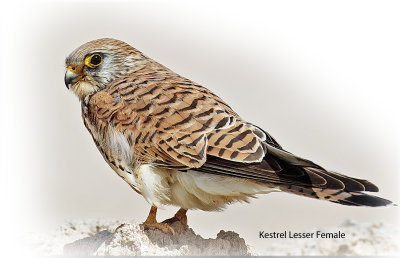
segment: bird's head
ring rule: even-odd
[[[68,89],[70,89],[82,100],[87,96],[96,92],[102,89],[110,82],[120,77],[135,71],[139,64],[146,59],[143,54],[129,45],[121,41],[109,38],[105,38],[88,42],[74,50],[66,59],[66,64],[65,83]]]

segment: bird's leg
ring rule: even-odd
[[[171,224],[175,222],[175,221],[179,221],[180,222],[187,228],[187,215],[186,217],[187,210],[182,208],[180,208],[172,218],[164,220],[163,223]]]
[[[175,235],[175,232],[173,228],[166,223],[158,223],[156,220],[157,207],[153,206],[152,206],[150,210],[149,214],[145,222],[140,225],[142,225],[144,229],[159,229],[161,230],[165,233],[172,233],[172,235]]]

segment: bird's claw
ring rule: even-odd
[[[186,210],[185,213],[181,212],[178,211],[173,217],[165,220],[161,223],[165,223],[171,225],[175,222],[178,221],[183,225],[184,225],[185,229],[188,227],[187,222]]]
[[[144,228],[142,229],[158,229],[163,231],[163,232],[167,234],[170,233],[173,235],[175,235],[175,231],[174,230],[171,226],[166,223],[162,222],[163,223],[153,222],[145,222],[140,225]]]

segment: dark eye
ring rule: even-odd
[[[92,56],[90,62],[91,64],[95,66],[99,65],[102,61],[102,57],[98,54],[96,54]]]
[[[85,65],[89,67],[90,68],[95,68],[101,64],[103,60],[102,56],[99,54],[93,54],[91,55],[86,57],[85,60]]]

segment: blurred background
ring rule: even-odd
[[[354,177],[368,179],[380,187],[379,195],[399,204],[399,109],[400,64],[399,3],[395,1],[63,1],[22,2],[13,1],[2,8],[1,71],[1,184],[4,228],[13,236],[28,232],[54,230],[67,219],[104,218],[124,218],[142,222],[147,216],[150,206],[108,167],[95,146],[81,119],[79,101],[64,86],[64,60],[69,53],[85,42],[102,37],[111,37],[123,40],[174,71],[208,88],[225,100],[245,119],[260,126],[273,135],[284,148],[302,157],[310,159],[326,168]],[[258,239],[258,231],[310,231],[315,228],[338,226],[348,218],[363,222],[383,221],[399,227],[399,207],[376,208],[348,207],[282,193],[272,193],[253,200],[250,204],[234,204],[223,212],[190,211],[188,215],[189,225],[204,237],[215,237],[220,229],[236,231],[258,250],[265,250],[269,240]],[[160,220],[171,217],[178,208],[166,207],[157,214]]]

